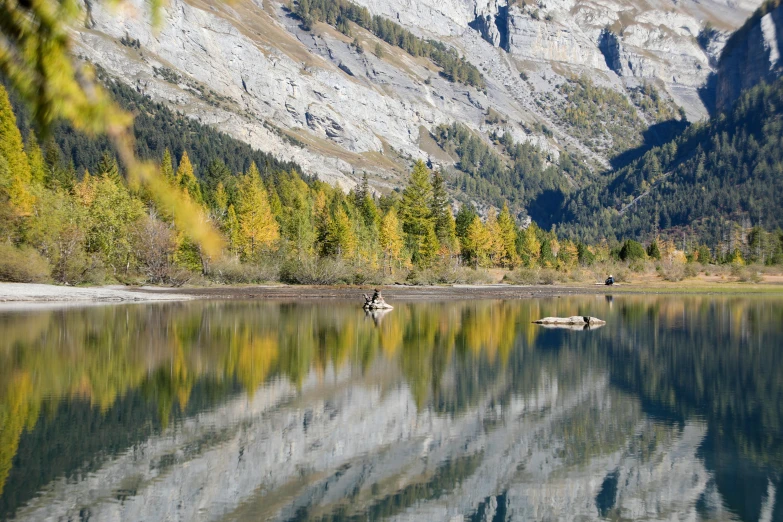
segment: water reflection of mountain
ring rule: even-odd
[[[10,464],[0,504],[8,515],[22,502],[31,501],[16,513],[20,519],[85,515],[98,519],[308,519],[337,520],[390,518],[432,520],[461,516],[476,520],[647,518],[776,519],[780,439],[778,357],[782,303],[763,299],[615,298],[611,308],[601,297],[523,302],[477,302],[400,306],[376,324],[353,307],[202,303],[124,307],[0,316],[0,377],[0,419],[15,419],[0,425],[0,471]],[[597,332],[545,332],[529,324],[534,317],[589,313],[610,318],[609,326]],[[65,451],[72,457],[45,457]],[[58,464],[40,472],[50,460]]]

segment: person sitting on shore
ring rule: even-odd
[[[610,274],[608,278],[605,281],[605,285],[609,286],[613,285],[615,281],[614,280],[613,276]]]

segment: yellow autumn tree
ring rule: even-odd
[[[17,216],[27,216],[32,212],[35,199],[30,189],[32,178],[30,167],[27,156],[24,150],[22,137],[16,124],[16,120],[7,93],[1,84],[0,87],[0,157],[3,161],[4,168],[0,168],[0,193],[5,195],[11,208],[12,213]]]
[[[266,191],[255,163],[253,163],[247,173],[240,178],[238,185],[238,198],[236,211],[239,224],[239,244],[242,255],[246,258],[251,258],[262,249],[271,247],[279,238],[279,231],[278,224],[273,215],[269,204]]]
[[[466,258],[474,267],[479,266],[486,267],[490,265],[490,259],[489,254],[491,243],[491,238],[486,228],[477,215],[475,215],[468,228],[463,247],[463,254]]]
[[[203,203],[203,199],[199,182],[195,175],[192,164],[186,151],[184,151],[181,158],[176,174],[176,182],[182,190],[184,190],[191,199],[199,205]],[[163,167],[165,171],[165,160]]]
[[[388,263],[390,273],[394,262],[400,262],[403,246],[402,229],[395,209],[392,208],[382,217],[380,226],[379,237],[380,245],[383,252],[385,263]]]
[[[507,204],[504,205],[498,218],[498,224],[504,251],[502,261],[502,265],[508,268],[512,268],[519,264],[520,260],[516,250],[517,234],[517,226],[510,212]]]
[[[485,225],[486,232],[488,236],[487,252],[489,257],[490,264],[494,266],[502,266],[505,255],[505,246],[503,240],[501,228],[498,221],[496,210],[491,208],[488,214]]]

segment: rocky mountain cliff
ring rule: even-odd
[[[783,47],[783,6],[778,2],[766,2],[728,41],[720,60],[713,82],[715,91],[715,110],[724,111],[739,97],[741,92],[761,82],[771,83],[783,73],[783,61],[780,54]]]
[[[690,121],[708,115],[698,93],[717,66],[719,53],[730,31],[739,27],[759,2],[621,0],[596,3],[579,0],[541,0],[537,2],[497,0],[425,0],[418,2],[359,0],[355,3],[419,36],[453,47],[482,73],[487,88],[479,89],[449,80],[434,62],[387,43],[351,21],[347,26],[350,37],[328,23],[315,23],[308,31],[287,6],[274,0],[239,0],[229,3],[206,0],[174,0],[164,8],[161,27],[152,27],[144,0],[130,0],[118,8],[89,2],[85,27],[79,29],[77,54],[157,100],[285,160],[297,161],[305,171],[348,188],[366,171],[374,187],[385,191],[398,186],[412,159],[422,158],[447,167],[458,160],[437,145],[431,134],[438,125],[459,121],[489,142],[489,137],[508,134],[516,141],[538,145],[546,162],[557,163],[562,150],[600,172],[629,144],[642,144],[646,127],[660,122],[665,112],[653,110],[638,93],[643,85],[662,103],[679,106]],[[567,86],[579,78],[586,78],[601,92],[618,92],[632,103],[618,109],[637,122],[627,137],[599,129],[586,133],[568,110],[574,99]],[[585,180],[565,180],[574,187]]]

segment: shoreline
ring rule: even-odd
[[[186,287],[176,288],[143,286],[139,287],[110,286],[94,287],[75,287],[39,284],[0,282],[0,308],[17,307],[24,304],[53,305],[121,304],[182,301],[203,299],[219,300],[263,299],[280,301],[341,300],[361,300],[363,294],[371,292],[375,285],[351,286],[328,286],[272,285]],[[675,283],[627,283],[609,287],[602,285],[584,284],[537,285],[531,286],[506,284],[422,286],[392,285],[379,287],[388,299],[403,301],[478,299],[501,299],[548,298],[575,295],[739,295],[743,294],[783,296],[783,285],[766,283],[757,284],[732,282],[716,283],[689,282],[685,284]]]

